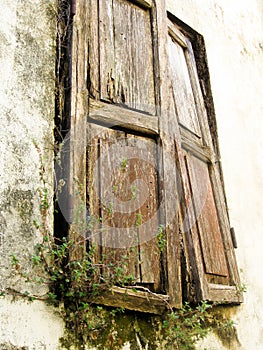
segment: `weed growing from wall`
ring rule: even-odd
[[[35,247],[34,252],[30,259],[33,273],[29,274],[24,273],[17,256],[11,255],[11,264],[18,274],[28,282],[49,285],[49,292],[45,297],[40,298],[27,292],[22,295],[29,300],[43,299],[48,303],[54,305],[64,321],[67,329],[65,336],[61,341],[64,347],[70,349],[73,343],[77,349],[82,349],[86,343],[99,349],[121,349],[128,341],[131,345],[131,349],[168,349],[189,350],[194,349],[197,341],[207,336],[212,331],[230,338],[235,335],[233,322],[223,318],[222,314],[216,314],[212,305],[204,301],[198,305],[193,306],[186,302],[181,309],[174,309],[167,304],[167,310],[163,315],[157,316],[132,312],[121,308],[109,308],[96,304],[96,298],[104,291],[115,285],[122,286],[131,286],[136,282],[133,276],[125,274],[125,265],[127,257],[123,256],[118,260],[113,260],[112,257],[103,256],[99,263],[94,263],[97,246],[91,245],[88,250],[80,259],[72,258],[71,252],[75,250],[77,245],[84,242],[76,242],[65,237],[61,239],[54,239],[53,234],[49,232],[48,221],[48,216],[50,197],[44,177],[45,172],[40,149],[35,145],[39,155],[41,164],[39,174],[42,185],[38,190],[41,222],[34,222],[36,229],[40,232],[42,239]],[[160,226],[157,236],[160,251],[166,243],[163,233],[163,227]],[[88,228],[92,230],[92,225]]]

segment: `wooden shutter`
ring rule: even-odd
[[[190,41],[171,21],[168,26],[164,0],[103,0],[79,0],[73,25],[72,62],[72,79],[70,168],[72,212],[77,214],[76,220],[72,219],[72,234],[84,236],[90,244],[97,244],[95,262],[105,262],[101,270],[102,278],[112,275],[107,265],[125,259],[123,266],[124,272],[135,276],[137,293],[128,288],[114,287],[114,297],[111,293],[97,298],[98,303],[157,313],[162,311],[167,301],[178,308],[182,302],[182,288],[187,299],[196,301],[203,300],[237,302],[241,300],[237,292],[239,280],[230,234],[224,194],[218,160],[214,151]],[[161,251],[157,236],[160,227],[164,227],[162,235],[163,243]],[[84,247],[80,244],[80,250],[73,253],[79,257]],[[182,256],[186,267],[181,272]]]
[[[191,282],[186,285],[185,292],[188,298],[198,301],[202,299],[216,301],[237,302],[241,300],[238,291],[239,279],[232,244],[224,194],[218,164],[219,160],[214,152],[205,108],[197,74],[194,55],[190,41],[170,20],[168,24],[169,38],[169,49],[171,82],[175,113],[179,126],[181,143],[178,152],[178,157],[182,180],[181,213],[180,221],[186,254],[188,276]]]
[[[135,277],[137,290],[149,291],[147,298],[151,297],[153,292],[159,295],[156,300],[166,300],[168,293],[170,305],[181,306],[180,254],[180,244],[178,226],[179,205],[177,198],[175,144],[175,133],[170,132],[176,122],[167,115],[166,102],[160,103],[164,96],[167,79],[167,38],[161,28],[166,28],[166,13],[162,2],[145,1],[109,0],[101,1],[89,0],[88,70],[89,105],[87,131],[87,211],[90,224],[88,241],[98,247],[95,260],[106,262],[102,269],[102,275],[108,274],[107,265],[128,258],[122,266],[126,273]],[[114,301],[105,296],[102,302],[113,305]],[[144,300],[144,311],[150,310],[148,301]],[[162,247],[156,236],[162,231]],[[128,307],[138,309],[139,303],[131,303]]]

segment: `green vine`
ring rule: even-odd
[[[21,295],[29,300],[43,299],[55,306],[65,322],[67,334],[61,341],[65,348],[70,348],[68,344],[74,344],[79,349],[84,348],[84,344],[96,345],[97,349],[120,349],[128,340],[137,350],[138,342],[146,347],[148,337],[155,340],[149,345],[149,349],[156,349],[160,348],[167,349],[193,350],[197,341],[207,336],[209,332],[214,331],[223,334],[231,334],[235,331],[233,322],[219,317],[214,311],[215,307],[204,301],[197,306],[193,306],[186,302],[181,309],[175,310],[169,307],[164,315],[159,316],[143,315],[127,311],[122,308],[109,308],[95,304],[96,298],[104,291],[115,285],[122,286],[133,285],[135,278],[125,273],[125,267],[129,257],[124,255],[116,260],[114,256],[103,256],[99,263],[94,263],[97,247],[93,244],[80,259],[72,258],[71,253],[83,242],[71,240],[65,237],[55,240],[48,227],[48,213],[50,209],[50,202],[48,190],[44,177],[45,172],[40,149],[35,145],[39,155],[41,164],[39,174],[43,187],[38,189],[40,214],[41,218],[40,223],[34,221],[34,225],[41,234],[41,242],[37,243],[30,261],[33,269],[31,274],[25,273],[19,261],[15,255],[11,255],[11,262],[14,269],[28,282],[43,284],[49,286],[49,291],[44,299],[26,292]],[[160,225],[157,236],[157,242],[161,252],[166,243],[163,229]],[[124,320],[129,320],[129,333],[121,327]],[[129,335],[136,334],[133,338]],[[92,231],[92,225],[88,228]]]
[[[235,334],[234,322],[226,319],[215,312],[216,308],[216,305],[212,305],[203,300],[201,303],[194,307],[187,302],[186,301],[181,309],[171,312],[163,322],[163,327],[166,332],[166,336],[169,341],[176,343],[176,349],[181,349],[190,350],[195,349],[195,343],[200,340],[205,338],[209,333],[213,331],[217,333],[220,332],[226,336],[231,336]]]

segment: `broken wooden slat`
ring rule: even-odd
[[[121,128],[125,129],[130,132],[137,132],[148,135],[153,135],[153,136],[158,134],[158,117],[151,116],[118,106],[95,101],[96,100],[90,100],[90,112],[88,117],[88,121],[93,122],[100,124],[105,125],[112,128]]]
[[[169,295],[164,295],[156,294],[146,290],[136,290],[136,286],[133,288],[123,288],[114,286],[101,292],[98,296],[91,301],[96,304],[100,304],[109,306],[122,308],[130,310],[155,314],[161,314],[165,312],[169,306]]]

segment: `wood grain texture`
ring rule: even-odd
[[[75,245],[71,254],[71,259],[77,259],[83,256],[85,249],[86,227],[86,139],[86,115],[88,107],[87,102],[88,95],[86,78],[88,50],[87,45],[87,22],[88,16],[87,3],[81,0],[78,4],[76,11],[76,15],[74,18],[72,40],[71,95],[71,111],[70,134],[70,178],[69,183],[72,212],[71,214],[70,239],[75,240]]]
[[[153,54],[150,12],[130,2],[122,0],[106,0],[103,2],[99,2],[99,34],[100,38],[99,49],[100,71],[100,99],[125,105],[132,108],[150,113],[155,115],[155,98],[153,68]]]
[[[132,1],[116,0],[88,0],[88,18],[83,27],[87,26],[88,38],[79,30],[75,40],[84,40],[86,44],[74,45],[74,74],[79,82],[72,86],[75,95],[85,81],[89,94],[89,110],[86,110],[88,139],[87,150],[87,201],[89,218],[95,218],[91,231],[91,242],[98,245],[94,261],[103,261],[102,274],[110,276],[112,272],[107,266],[123,261],[122,268],[125,273],[133,275],[137,283],[148,287],[153,291],[169,294],[169,302],[177,308],[182,304],[181,258],[184,253],[188,272],[187,298],[194,301],[205,300],[235,302],[241,301],[235,286],[240,282],[229,232],[229,224],[217,155],[214,150],[191,44],[187,36],[171,23],[167,24],[165,1],[136,0]],[[125,307],[141,311],[157,310],[160,306],[151,308],[146,301],[149,295],[134,294],[118,290],[116,301],[108,292],[100,299],[103,304]],[[158,248],[156,236],[160,224],[164,225],[164,239],[167,243],[162,252]],[[75,133],[81,140],[85,135],[83,123],[73,121]],[[76,115],[85,111],[85,99],[77,99],[73,110]],[[87,71],[87,80],[78,77],[79,73],[84,75]],[[77,63],[83,56],[87,64]],[[73,173],[80,173],[74,168]]]
[[[158,64],[156,72],[157,79],[156,84],[159,93],[158,100],[160,104],[158,107],[159,115],[160,138],[162,150],[160,157],[160,162],[162,162],[162,191],[163,201],[161,209],[161,218],[164,224],[167,243],[166,250],[164,255],[166,267],[165,274],[167,281],[167,292],[170,297],[170,302],[172,306],[180,307],[182,302],[180,249],[180,241],[178,221],[179,205],[180,201],[177,183],[178,176],[177,165],[177,156],[176,151],[180,136],[173,101],[172,91],[169,83],[169,66],[167,26],[167,21],[165,1],[161,1],[156,2],[156,21],[153,29],[156,33],[157,39],[157,46]]]
[[[170,37],[170,51],[171,77],[173,89],[174,108],[179,122],[179,131],[178,164],[181,176],[183,197],[181,203],[181,219],[182,235],[185,246],[185,257],[188,265],[187,270],[195,290],[190,286],[186,287],[189,298],[196,301],[204,299],[215,301],[237,302],[243,300],[237,290],[239,280],[233,250],[222,182],[219,178],[219,172],[218,157],[214,150],[203,99],[198,78],[194,55],[190,41],[183,33],[178,34],[178,29],[169,25]]]
[[[192,89],[191,82],[184,52],[184,48],[180,45],[169,35],[169,52],[171,72],[171,78],[173,86],[173,91],[175,96],[176,106],[179,122],[192,132],[194,134],[201,137],[201,132],[196,108],[195,103],[194,95]]]
[[[169,305],[169,296],[167,295],[156,294],[149,291],[144,290],[132,289],[116,287],[112,287],[110,290],[106,290],[99,295],[96,299],[92,300],[95,304],[99,304],[116,307],[121,307],[136,311],[149,313],[154,314],[163,314],[167,309]]]
[[[98,6],[98,0],[88,0],[86,2],[87,6],[88,16],[86,24],[87,28],[87,48],[88,52],[87,63],[87,69],[86,73],[87,77],[87,86],[89,93],[89,97],[96,99],[98,99],[100,95],[99,91],[100,89],[99,66],[98,63],[100,58],[99,55],[98,42],[99,44],[99,32],[98,23],[99,19]]]
[[[100,230],[92,240],[95,243],[100,245],[101,256],[107,257],[107,263],[119,261],[124,268],[125,274],[134,276],[138,282],[152,284],[154,290],[160,289],[160,252],[157,245],[156,238],[159,223],[158,214],[158,202],[159,198],[157,182],[157,145],[153,139],[130,134],[94,124],[90,124],[89,129],[94,131],[89,132],[88,149],[88,173],[89,177],[87,190],[89,195],[89,209],[90,215],[99,219]],[[121,261],[125,255],[125,261]]]
[[[222,237],[218,219],[217,209],[216,209],[210,177],[207,164],[195,157],[188,157],[185,158],[192,195],[192,199],[194,207],[196,218],[198,225],[201,244],[206,273],[224,276],[228,276],[228,272]]]
[[[158,118],[155,116],[151,116],[118,106],[104,103],[100,101],[90,100],[90,112],[87,120],[99,124],[105,125],[112,128],[121,128],[125,129],[129,132],[134,132],[141,133],[147,135],[157,136],[159,131],[158,124]]]

